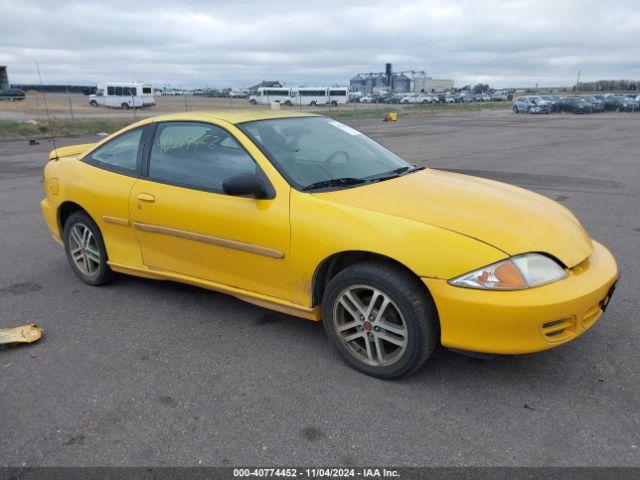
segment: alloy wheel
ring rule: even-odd
[[[96,275],[100,267],[101,261],[101,256],[99,247],[96,238],[88,227],[82,223],[76,223],[71,228],[68,239],[69,243],[69,250],[72,259],[75,265],[81,273],[90,277]]]
[[[360,361],[373,366],[385,366],[393,364],[401,358],[407,347],[408,339],[407,325],[399,309],[389,296],[379,289],[365,285],[349,286],[338,295],[333,307],[333,322],[336,333],[349,352]]]

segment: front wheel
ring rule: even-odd
[[[418,369],[430,356],[439,340],[439,323],[434,303],[429,294],[416,277],[398,266],[386,263],[365,262],[353,265],[339,272],[329,283],[323,299],[323,324],[328,337],[336,350],[351,367],[365,374],[384,379],[392,379],[408,375]]]
[[[331,106],[336,107],[337,107],[338,104],[337,101],[333,100],[335,101],[331,101]]]
[[[86,212],[74,212],[66,221],[64,227],[64,238],[65,252],[69,262],[75,274],[87,284],[97,286],[110,282],[113,278],[113,273],[107,263],[107,256],[102,235],[98,227]]]
[[[92,100],[91,99],[90,104],[93,107],[97,107],[98,103],[96,102],[98,101]]]
[[[518,109],[515,105],[513,108],[513,112],[517,114],[519,113]]]
[[[131,107],[128,105],[130,104],[122,102],[124,103],[121,104],[121,108],[127,110]]]

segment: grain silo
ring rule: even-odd
[[[353,92],[364,92],[365,90],[365,80],[361,74],[357,74],[357,75],[350,79],[350,90]]]
[[[393,92],[400,93],[405,93],[410,91],[411,87],[411,79],[403,73],[399,73],[397,74],[393,74],[392,81],[392,86]]]

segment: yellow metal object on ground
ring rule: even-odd
[[[0,329],[0,344],[28,343],[32,343],[40,339],[44,332],[34,324],[29,325],[4,329]]]
[[[398,115],[396,112],[392,112],[388,114],[390,115],[389,116],[391,121],[397,121]]]

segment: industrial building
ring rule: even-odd
[[[258,91],[259,88],[281,88],[284,86],[278,81],[269,81],[263,80],[263,81],[259,83],[248,88],[247,90],[249,94],[253,94],[255,95]]]
[[[9,79],[8,81],[7,67],[2,65],[0,65],[0,91],[8,90],[10,88]]]
[[[451,79],[434,79],[428,76],[425,71],[408,71],[392,72],[392,64],[386,63],[385,72],[379,72],[359,73],[350,80],[350,90],[353,92],[370,93],[376,91],[390,91],[394,93],[421,92],[443,91],[453,89],[455,82]]]

